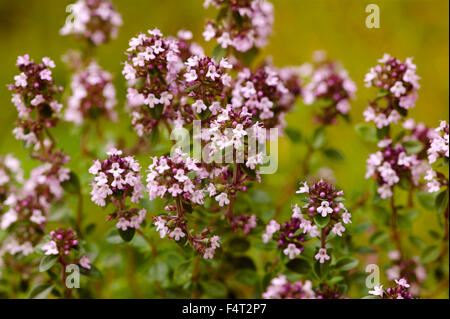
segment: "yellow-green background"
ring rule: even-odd
[[[357,98],[352,104],[353,125],[342,122],[328,130],[329,144],[342,150],[346,156],[346,160],[339,163],[325,162],[335,173],[340,187],[350,194],[365,187],[371,187],[372,181],[364,180],[366,154],[374,149],[366,146],[354,133],[354,124],[362,121],[362,114],[367,102],[376,92],[363,86],[364,73],[386,52],[403,60],[407,57],[414,57],[421,78],[419,96],[416,107],[409,113],[412,117],[430,126],[437,126],[441,119],[448,120],[449,90],[449,50],[448,39],[449,33],[448,0],[396,0],[376,1],[342,0],[276,0],[274,33],[269,44],[261,53],[272,56],[276,66],[299,65],[310,60],[312,53],[319,49],[325,50],[331,58],[341,61],[358,87]],[[27,171],[38,163],[27,159],[27,153],[11,134],[16,116],[6,84],[11,83],[17,71],[15,65],[16,57],[27,53],[36,60],[48,56],[55,60],[57,66],[54,72],[56,83],[68,86],[69,76],[60,58],[69,48],[75,48],[79,45],[72,37],[61,37],[58,32],[66,17],[65,8],[72,1],[54,0],[0,0],[0,154],[13,153],[22,160]],[[114,74],[120,109],[124,106],[125,90],[121,71],[128,40],[138,32],[157,27],[165,34],[174,35],[180,28],[189,29],[194,33],[194,40],[205,45],[206,52],[211,52],[214,43],[204,43],[201,36],[205,18],[212,18],[216,14],[213,9],[203,10],[201,0],[116,0],[114,2],[124,21],[117,39],[97,49],[99,64]],[[304,150],[283,137],[279,145],[280,162],[277,174],[264,177],[267,182],[262,187],[275,195],[285,191],[284,186],[294,167],[298,166],[304,155]],[[72,167],[79,171],[88,164],[80,164],[79,137],[72,135],[78,132],[67,125],[59,132],[62,146],[73,158]],[[307,133],[313,129],[310,108],[299,103],[294,111],[287,117],[288,125]],[[381,29],[368,29],[365,25],[366,13],[365,8],[368,3],[376,3],[380,6]],[[414,230],[424,234],[428,229],[437,227],[435,213],[422,213],[421,222]],[[129,117],[121,111],[120,124],[116,126],[106,125],[105,130],[113,128],[115,134],[128,131]],[[101,225],[105,215],[98,209],[88,204],[86,213],[90,221],[97,220]],[[86,174],[82,175],[82,181],[85,186],[88,182]],[[109,229],[109,224],[99,229]],[[304,176],[297,176],[298,180],[303,180]],[[99,239],[104,234],[97,232]],[[129,138],[133,133],[125,133]]]

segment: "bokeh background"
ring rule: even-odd
[[[353,101],[351,113],[352,123],[340,122],[328,130],[328,144],[341,150],[345,155],[345,161],[336,162],[317,157],[313,157],[313,170],[317,168],[314,163],[321,163],[332,169],[340,187],[352,196],[362,189],[372,187],[373,182],[364,179],[366,157],[374,148],[365,143],[355,134],[354,125],[363,121],[362,114],[367,102],[376,93],[371,89],[364,88],[363,81],[365,73],[386,52],[403,60],[407,57],[413,57],[421,77],[418,102],[409,115],[429,126],[437,127],[440,119],[449,119],[449,2],[445,0],[391,0],[379,1],[343,0],[276,0],[274,33],[268,46],[263,50],[262,55],[270,55],[277,66],[298,65],[311,60],[312,53],[319,49],[325,50],[330,58],[339,60],[348,71],[358,88],[357,99]],[[17,73],[16,57],[27,53],[37,61],[46,55],[55,60],[57,67],[54,71],[56,83],[68,87],[70,76],[60,58],[69,48],[76,48],[80,45],[72,37],[61,37],[58,32],[64,23],[67,14],[64,8],[73,1],[67,0],[0,0],[0,154],[12,153],[21,159],[26,172],[39,163],[28,159],[28,153],[12,135],[16,113],[6,86]],[[121,71],[128,40],[139,32],[157,27],[166,35],[175,35],[178,29],[190,29],[194,34],[194,40],[203,45],[207,53],[211,51],[214,44],[204,42],[201,36],[205,19],[215,17],[215,9],[203,10],[202,0],[114,0],[117,10],[121,13],[124,23],[120,30],[118,38],[98,49],[98,61],[103,68],[114,74],[121,116],[118,124],[102,124],[101,129],[112,139],[122,136],[131,141],[135,138],[129,127],[129,117],[123,110],[125,98],[125,84]],[[302,180],[304,176],[293,176],[305,155],[305,149],[284,137],[279,142],[279,166],[277,174],[263,177],[267,180],[259,187],[272,195],[269,201],[276,202],[278,195],[286,191],[286,182],[293,179]],[[81,161],[79,131],[63,124],[57,134],[62,146],[72,157],[71,166],[81,177],[84,186],[90,182],[86,172],[87,163]],[[312,122],[311,107],[298,103],[295,110],[287,117],[288,126],[298,129],[307,135],[316,127]],[[92,236],[100,241],[104,239],[104,232],[113,225],[104,223],[105,213],[88,203],[85,212],[89,222],[97,222],[99,226]],[[100,297],[130,297],[137,295],[127,287],[127,279],[111,280],[109,289],[104,289]],[[427,229],[438,228],[435,213],[422,211],[413,231],[426,237]],[[365,8],[368,3],[376,3],[380,6],[381,29],[368,29],[365,25],[366,13]],[[113,279],[115,271],[120,272],[120,260],[115,260],[112,248],[110,260],[103,255],[103,263],[108,266],[117,265],[118,269],[107,274]],[[364,222],[364,211],[355,217]],[[408,247],[413,253],[415,247]]]

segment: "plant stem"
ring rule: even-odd
[[[140,287],[136,279],[135,272],[136,274],[136,267],[135,252],[133,247],[128,247],[127,254],[128,256],[126,264],[127,265],[126,270],[126,275],[128,279],[128,282],[133,293],[136,298],[142,298],[142,295]]]
[[[303,161],[294,167],[290,173],[291,178],[286,180],[287,181],[283,187],[283,192],[280,197],[275,206],[275,210],[276,212],[274,216],[275,220],[281,212],[282,208],[290,199],[295,189],[298,182],[298,176],[302,176],[305,178],[309,175],[310,171],[310,167],[309,163],[314,153],[313,148],[309,145],[307,145],[307,152]]]
[[[137,233],[143,237],[146,242],[147,242],[151,250],[151,252],[154,259],[157,255],[157,251],[156,248],[153,243],[151,239],[146,235],[145,234],[141,229],[137,229]]]
[[[63,259],[63,257],[60,257],[59,261],[61,265],[61,274],[63,287],[64,293],[64,298],[71,298],[71,289],[68,288],[66,282],[67,278],[66,271],[66,265]]]
[[[321,248],[325,248],[326,244],[326,239],[327,235],[326,230],[327,229],[323,228],[321,230]]]
[[[408,200],[407,207],[409,208],[413,208],[414,206],[414,199],[413,201],[414,195],[414,189],[415,188],[411,187],[408,193]]]
[[[396,205],[395,207],[394,191],[390,199],[390,204],[392,213],[391,218],[392,238],[400,255],[400,260],[403,260],[403,255],[400,236],[397,226],[397,219],[398,213]]]
[[[76,230],[79,237],[82,237],[82,230],[81,223],[82,225],[83,206],[83,196],[81,192],[81,191],[77,194],[78,200],[77,210],[76,223]]]
[[[314,153],[314,149],[308,143],[307,148],[308,146],[307,152],[304,159],[302,163],[302,168],[303,176],[306,177],[309,175],[310,171],[310,161]]]
[[[229,218],[232,218],[234,209],[234,205],[236,197],[236,195],[235,190],[231,195],[230,202],[226,216]],[[235,159],[234,158],[233,177],[233,187],[235,187],[236,186],[239,174],[239,165],[237,164]]]
[[[446,209],[444,213],[444,235],[442,241],[442,248],[439,256],[437,260],[437,262],[440,262],[444,257],[447,253],[449,241],[449,203],[447,203],[447,205]]]
[[[81,147],[81,151],[83,155],[92,158],[96,158],[96,156],[90,152],[87,146],[88,139],[89,135],[89,130],[90,126],[89,125],[85,125],[82,130]]]
[[[183,215],[183,210],[181,198],[179,195],[176,197],[176,201],[177,213],[178,217],[182,217]]]
[[[193,273],[192,278],[192,283],[194,288],[193,293],[193,297],[194,299],[198,299],[199,297],[198,290],[196,286],[197,278],[198,278],[199,264],[200,259],[198,253],[195,257]]]

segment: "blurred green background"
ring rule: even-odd
[[[364,75],[385,52],[402,59],[413,57],[421,77],[419,95],[416,106],[410,113],[411,117],[433,127],[437,126],[440,119],[449,119],[449,2],[445,0],[397,0],[375,1],[347,0],[276,0],[274,33],[268,46],[263,50],[262,55],[270,55],[277,66],[298,65],[311,60],[312,53],[319,49],[325,50],[330,58],[341,61],[358,87],[357,98],[352,104],[351,116],[354,123],[348,124],[341,120],[337,125],[328,129],[329,145],[340,149],[346,156],[345,160],[338,163],[314,157],[333,170],[339,185],[348,194],[353,194],[364,188],[372,188],[373,181],[364,179],[366,157],[374,148],[366,144],[355,134],[354,124],[362,121],[362,113],[368,100],[376,94],[374,90],[365,88],[363,84]],[[6,86],[18,72],[15,64],[17,56],[27,53],[36,60],[49,55],[57,64],[54,74],[57,83],[67,87],[71,78],[60,58],[69,49],[78,47],[79,43],[71,37],[61,37],[58,32],[64,23],[67,14],[64,8],[73,1],[67,0],[0,0],[0,137],[0,154],[12,153],[21,159],[27,172],[39,163],[28,159],[28,153],[12,135],[16,113]],[[119,125],[107,123],[102,127],[110,138],[123,135],[130,141],[135,136],[129,129],[130,118],[122,110],[125,98],[125,85],[121,72],[124,55],[129,39],[139,32],[157,27],[166,35],[175,35],[178,29],[190,29],[194,34],[194,40],[204,46],[206,53],[211,52],[214,43],[205,43],[201,36],[205,19],[215,17],[215,9],[203,10],[202,0],[115,0],[114,4],[122,16],[124,24],[120,29],[118,38],[98,49],[98,59],[101,66],[114,74],[121,116]],[[286,179],[304,180],[304,176],[292,176],[292,172],[299,166],[306,151],[284,137],[279,142],[279,166],[277,174],[263,177],[265,181],[261,188],[275,195],[285,192]],[[86,169],[90,163],[80,161],[79,131],[66,124],[57,130],[60,144],[72,158],[71,167],[81,175],[83,185],[87,186],[89,180]],[[308,134],[316,127],[312,122],[311,108],[298,103],[295,110],[287,117],[288,125]],[[365,25],[366,15],[365,8],[368,3],[376,3],[380,6],[381,29],[368,29]],[[98,221],[100,230],[109,229],[113,225],[103,223],[106,213],[88,203],[85,212],[89,221]],[[423,213],[418,228],[414,230],[420,233],[437,227],[436,214]],[[105,237],[101,230],[95,233],[99,239]],[[362,221],[365,216],[358,216]]]

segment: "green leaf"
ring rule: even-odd
[[[421,192],[417,192],[416,197],[418,201],[421,206],[428,210],[434,210],[436,206],[435,205],[435,201],[436,195],[435,193]]]
[[[254,47],[249,50],[245,52],[239,54],[240,59],[238,60],[242,61],[245,66],[250,66],[253,62],[259,53],[259,49],[258,49]]]
[[[195,89],[199,87],[199,84],[196,84],[191,86],[187,88],[186,88],[185,92],[188,93]]]
[[[397,219],[398,227],[403,230],[407,231],[411,230],[412,224],[411,220],[406,216],[403,214],[399,214],[398,216],[397,214]]]
[[[368,142],[372,142],[375,143],[378,141],[376,128],[372,126],[365,124],[357,124],[355,127],[357,134],[364,140]]]
[[[277,243],[273,241],[269,241],[268,243],[259,242],[255,244],[254,243],[254,247],[260,249],[270,251],[276,249]]]
[[[95,231],[96,225],[95,223],[92,223],[88,224],[85,228],[85,232],[84,230],[85,235],[89,235],[93,233]]]
[[[220,45],[215,46],[212,52],[212,56],[217,62],[221,60],[222,58],[226,57],[227,53],[227,50],[225,49],[219,44]]]
[[[423,264],[426,264],[435,261],[439,256],[440,252],[440,248],[436,245],[432,245],[427,247],[421,252],[420,259]]]
[[[298,130],[294,128],[290,127],[286,127],[288,128],[285,128],[285,132],[288,137],[292,142],[296,143],[300,143],[302,139],[302,133]]]
[[[250,247],[250,243],[245,238],[241,237],[237,237],[232,239],[231,240],[229,243],[231,251],[241,253],[247,251]]]
[[[331,286],[335,285],[340,282],[344,280],[344,277],[342,276],[336,276],[332,278],[328,281],[329,286],[330,285]]]
[[[313,134],[311,146],[314,148],[312,149],[319,149],[324,146],[326,139],[326,132],[324,128],[322,127],[320,127],[316,129]]]
[[[314,221],[316,225],[320,228],[325,228],[328,224],[330,220],[330,215],[325,216],[327,217],[322,217],[322,215],[318,214],[317,213],[314,217]]]
[[[400,180],[398,184],[399,187],[404,190],[407,191],[411,188],[411,183],[409,179],[404,177],[403,177],[401,178],[400,179]]]
[[[337,261],[335,265],[336,269],[340,270],[341,271],[348,271],[358,266],[359,262],[359,260],[355,258],[351,257],[342,257]]]
[[[166,279],[169,272],[169,268],[168,268],[167,264],[161,261],[157,261],[151,265],[149,271],[149,279],[153,281],[163,282]]]
[[[134,85],[136,89],[140,89],[144,87],[146,81],[145,77],[140,77],[136,79],[135,85]]]
[[[61,183],[61,184],[65,191],[66,191],[72,194],[79,194],[81,190],[80,186],[80,182],[78,176],[72,171],[70,171],[69,175],[69,179]]]
[[[252,259],[246,256],[240,256],[238,257],[232,258],[231,263],[233,265],[234,269],[249,269],[256,270],[256,268],[255,264]]]
[[[193,265],[191,261],[187,261],[179,266],[174,272],[173,279],[175,284],[178,285],[183,285],[191,280],[193,272]]]
[[[295,258],[297,259],[290,260],[286,265],[287,268],[292,271],[300,274],[304,274],[308,273],[311,269],[312,268],[308,261],[303,258]]]
[[[57,255],[47,255],[42,258],[39,266],[39,270],[40,272],[44,272],[51,268],[56,262],[57,261],[59,256]]]
[[[429,230],[428,232],[431,237],[435,239],[439,239],[441,238],[441,234],[437,232],[434,230]]]
[[[371,254],[376,252],[377,251],[373,249],[373,248],[365,246],[359,246],[355,248],[355,251],[360,254]]]
[[[132,240],[136,232],[136,229],[131,227],[128,227],[124,232],[122,229],[118,229],[118,232],[121,238],[126,242],[128,242]]]
[[[227,17],[228,13],[228,8],[226,7],[222,7],[219,11],[216,17],[217,22],[218,21],[222,21],[221,20]]]
[[[359,224],[353,229],[353,233],[360,233],[364,232],[371,227],[372,224],[369,222],[365,222],[360,224]]]
[[[201,285],[204,290],[206,295],[209,297],[216,298],[225,297],[227,294],[227,289],[223,284],[218,281],[214,280],[215,281],[210,281],[202,282]]]
[[[435,202],[435,206],[439,214],[441,214],[444,212],[448,205],[449,197],[446,188],[446,190],[441,191],[436,197]]]
[[[383,230],[379,230],[372,234],[370,238],[369,237],[369,242],[374,245],[380,245],[384,243],[388,238],[388,234],[384,231]]]
[[[249,269],[241,269],[243,270],[239,270],[235,273],[235,277],[236,281],[248,286],[253,286],[257,285],[259,281],[259,277],[257,273],[253,270]]]
[[[85,267],[80,267],[80,273],[88,277],[98,279],[102,278],[102,274],[98,268],[94,265],[93,266],[92,264],[90,269],[83,268]]]
[[[272,218],[275,214],[276,213],[275,209],[267,209],[269,210],[265,210],[261,213],[260,214],[260,218],[264,223],[268,223]]]
[[[414,140],[410,140],[402,143],[403,146],[406,150],[409,155],[416,154],[420,153],[423,149],[424,146],[423,145],[420,141]]]
[[[328,148],[323,151],[324,155],[329,159],[333,160],[337,160],[340,161],[345,159],[344,155],[338,150],[333,148]]]
[[[321,279],[325,279],[327,275],[329,270],[329,266],[330,262],[328,261],[323,262],[325,263],[321,263],[317,260],[314,264],[314,272],[320,280]]]
[[[425,246],[425,245],[424,241],[420,238],[416,236],[411,235],[408,237],[411,243],[415,246],[420,248],[424,248]]]
[[[106,241],[111,244],[120,244],[124,243],[124,241],[121,236],[120,236],[118,231],[117,228],[115,228],[111,230],[106,237]]]
[[[155,210],[155,206],[154,202],[146,198],[142,198],[140,201],[140,205],[148,211],[150,212],[151,211]]]
[[[390,131],[390,126],[386,126],[380,129],[378,127],[376,130],[376,135],[379,141],[380,140],[381,140],[388,136]]]
[[[269,194],[266,192],[262,190],[253,190],[255,191],[251,192],[250,196],[253,202],[255,202],[261,204],[269,204],[271,203],[271,199]]]
[[[32,299],[44,299],[48,297],[52,291],[53,289],[53,284],[42,284],[33,288],[30,293],[29,298]]]
[[[413,208],[406,208],[404,211],[403,215],[411,221],[412,221],[416,220],[419,215],[419,211],[417,209]]]

